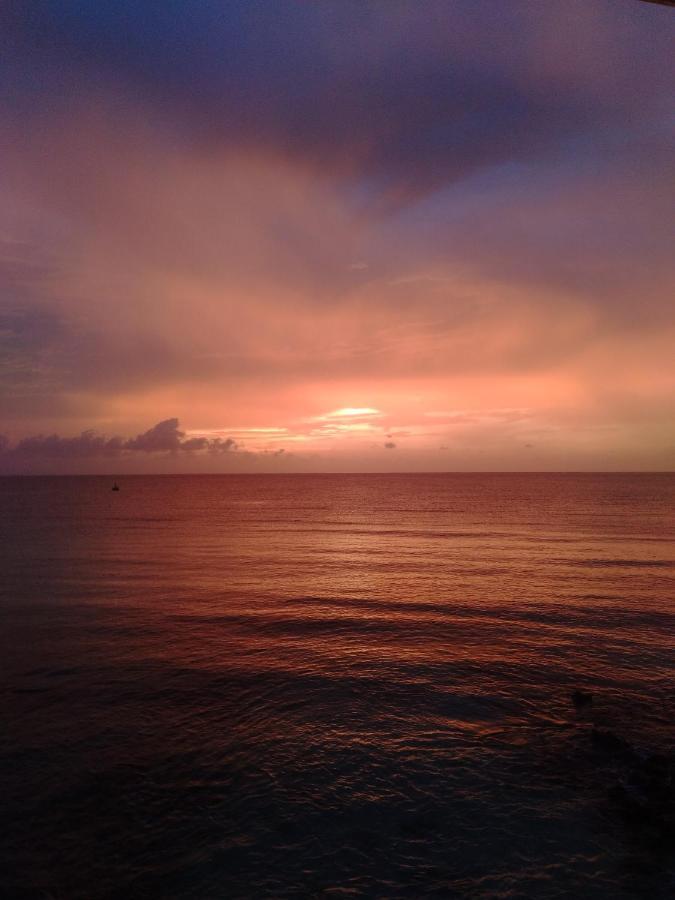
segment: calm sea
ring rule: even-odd
[[[673,750],[675,635],[675,475],[501,475],[226,476],[124,477],[116,494],[108,478],[0,478],[1,731],[0,735],[1,897],[88,900],[103,898],[413,897],[667,897],[675,887],[667,808],[652,809],[642,770]],[[568,695],[576,688],[593,692],[593,704],[575,710]]]

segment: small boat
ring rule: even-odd
[[[112,491],[119,491],[120,489],[117,483],[115,481],[112,487]]]

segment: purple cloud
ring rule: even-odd
[[[31,436],[22,439],[13,446],[5,436],[0,435],[0,457],[19,459],[84,459],[132,456],[136,454],[167,454],[205,452],[221,454],[237,450],[237,443],[231,438],[220,438],[208,439],[203,437],[185,438],[185,433],[180,430],[178,418],[171,418],[158,423],[147,431],[130,439],[100,435],[89,429],[74,437],[63,437],[56,434]]]

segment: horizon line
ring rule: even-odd
[[[425,471],[415,470],[379,471],[349,471],[245,472],[134,472],[127,473],[111,472],[80,473],[66,472],[28,472],[0,473],[0,478],[110,478],[115,479],[153,477],[241,477],[280,476],[285,477],[308,476],[384,476],[401,475],[408,476],[447,475],[675,475],[675,469],[645,470],[610,470],[604,469],[552,470],[521,470],[515,469],[493,470],[465,470],[458,469]]]

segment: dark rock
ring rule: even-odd
[[[622,782],[620,780],[608,790],[609,799],[618,806],[625,819],[634,825],[643,825],[649,823],[652,817],[652,812],[646,799],[640,792]]]
[[[626,767],[623,776],[607,791],[609,799],[635,838],[645,847],[655,852],[669,854],[675,852],[675,785],[673,781],[674,758],[659,754],[642,758],[636,754],[628,755],[625,750],[626,742],[607,732],[598,732],[601,745],[616,748],[609,751],[615,758],[617,753],[622,754],[622,762]]]
[[[624,739],[618,736],[611,731],[592,728],[591,737],[594,749],[613,756],[630,756],[633,752],[631,745]]]
[[[669,802],[675,806],[675,786],[669,764],[666,758],[658,759],[654,757],[649,758],[635,762],[628,776],[629,783],[642,791],[645,796],[656,802],[663,803]]]
[[[642,769],[652,777],[667,782],[672,782],[675,768],[675,759],[664,754],[653,754],[645,759],[642,764]]]
[[[586,707],[591,706],[593,702],[593,697],[592,693],[577,689],[569,696],[575,708],[580,709]]]
[[[618,782],[608,792],[609,799],[613,803],[626,826],[641,843],[654,851],[671,852],[675,849],[675,818],[672,808],[655,802]]]

